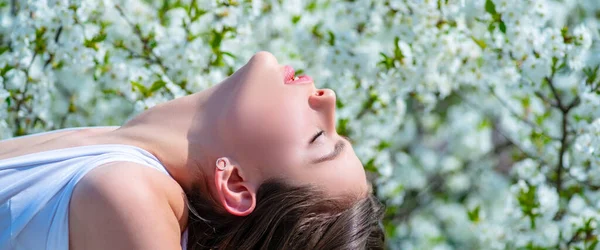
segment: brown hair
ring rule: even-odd
[[[258,249],[270,250],[275,249],[346,249],[350,250],[363,249],[384,249],[384,235],[380,222],[383,212],[380,204],[373,195],[357,199],[334,200],[325,198],[322,192],[313,187],[305,186],[297,187],[286,184],[282,181],[271,180],[262,184],[257,193],[257,205],[253,212],[246,216],[242,217],[232,215],[224,211],[211,199],[199,192],[187,194],[190,211],[188,226],[188,249],[223,249],[243,250]]]

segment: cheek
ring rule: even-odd
[[[252,164],[268,171],[281,171],[301,159],[301,153],[306,151],[306,147],[311,135],[316,132],[314,121],[316,116],[308,104],[308,97],[300,92],[302,88],[293,88],[281,85],[274,79],[261,79],[261,81],[243,81],[237,90],[232,102],[228,103],[227,127],[230,134],[225,135],[234,146],[236,153],[253,162]],[[273,170],[267,170],[267,168],[273,168]]]
[[[309,107],[307,98],[303,98],[297,93],[292,93],[287,89],[274,88],[261,90],[257,88],[248,91],[241,96],[236,106],[235,116],[239,127],[243,130],[245,135],[253,139],[268,140],[272,143],[299,143],[303,136],[310,136],[311,111]],[[305,141],[310,138],[304,138]]]
[[[239,109],[239,111],[235,116],[237,130],[236,128],[235,142],[237,145],[236,150],[239,149],[244,156],[268,175],[272,177],[279,172],[283,174],[286,170],[287,166],[292,166],[296,160],[302,156],[298,155],[305,151],[303,147],[310,140],[311,131],[309,123],[310,119],[307,117],[306,110],[290,103],[274,103],[278,98],[273,98],[262,102],[248,103]]]
[[[281,143],[292,142],[300,138],[300,134],[307,130],[308,125],[306,117],[302,114],[302,110],[295,109],[289,105],[284,105],[268,102],[263,103],[253,103],[240,110],[237,121],[241,130],[248,139],[261,140],[267,140],[272,143]]]

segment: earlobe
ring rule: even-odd
[[[249,214],[254,210],[256,203],[256,191],[254,187],[241,173],[241,168],[237,164],[233,164],[228,158],[222,157],[217,160],[215,171],[215,187],[218,194],[219,201],[226,211],[233,215],[240,216],[245,216]]]

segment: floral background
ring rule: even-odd
[[[269,50],[281,61],[311,75],[319,87],[333,88],[338,94],[338,132],[351,137],[365,166],[375,177],[375,191],[387,207],[384,223],[390,249],[599,249],[600,187],[600,0],[310,0],[302,1],[280,0],[0,0],[0,139],[67,127],[106,125],[120,125],[136,114],[159,103],[207,88],[221,81],[260,50]]]

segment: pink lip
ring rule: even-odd
[[[287,84],[303,84],[313,82],[313,79],[309,76],[304,75],[298,76],[298,79],[294,79],[295,77],[295,71],[291,66],[287,65],[285,66],[284,67],[284,83]]]

